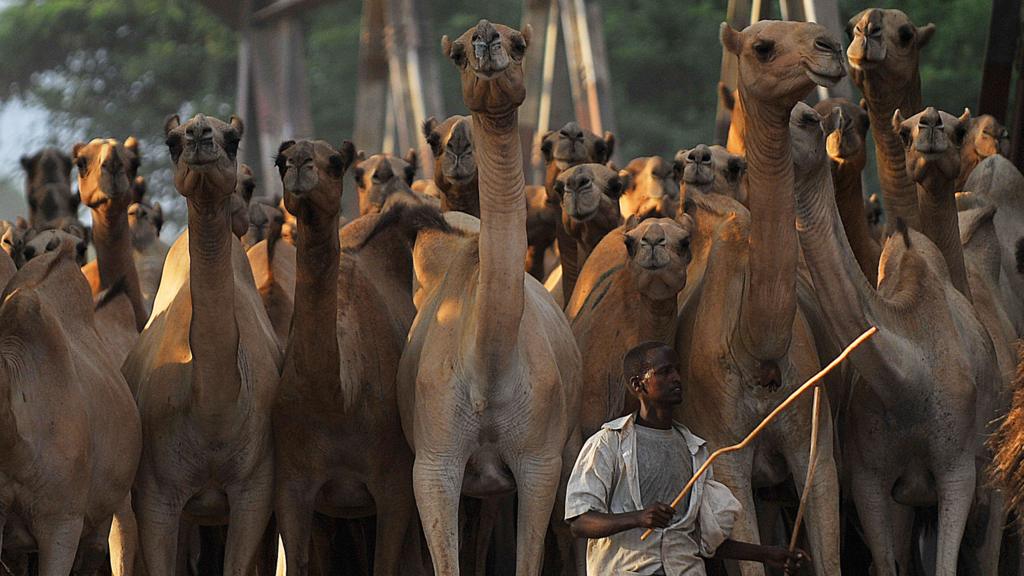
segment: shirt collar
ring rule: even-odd
[[[677,421],[673,421],[673,427],[684,437],[689,451],[692,455],[696,455],[706,443],[706,441],[692,433],[686,426]],[[623,431],[634,426],[637,413],[634,412],[630,414],[608,422],[602,425],[602,429],[606,429],[618,431]]]

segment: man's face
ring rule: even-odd
[[[680,378],[677,367],[677,360],[674,352],[667,348],[649,351],[650,367],[634,387],[636,393],[641,402],[648,402],[654,404],[678,405],[682,403],[683,398]]]

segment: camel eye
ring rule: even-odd
[[[81,156],[76,159],[76,165],[80,173],[84,173],[86,171],[88,164],[87,158]]]
[[[774,42],[768,41],[758,41],[752,46],[758,58],[764,61],[768,59],[773,55],[774,49]]]
[[[905,24],[899,28],[898,34],[901,45],[906,46],[913,40],[914,36],[914,30],[909,24]]]
[[[899,135],[904,147],[909,147],[911,143],[911,134],[909,128],[900,128]]]

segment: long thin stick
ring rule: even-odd
[[[763,419],[761,423],[739,443],[716,450],[694,474],[671,504],[673,509],[685,498],[701,475],[706,472],[713,462],[722,455],[743,449],[765,429],[777,416],[794,402],[805,392],[812,387],[842,362],[855,349],[878,332],[876,327],[871,327],[850,344],[841,354],[828,365],[796,390],[767,416]],[[645,540],[654,530],[649,528],[641,535],[641,540]]]
[[[807,473],[797,513],[789,546],[790,553],[795,551],[802,522],[804,517],[807,500],[813,481],[817,463],[818,441],[818,434],[821,388],[820,385],[815,387],[814,392],[811,428],[811,442],[809,452],[809,460]]]

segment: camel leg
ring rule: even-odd
[[[586,576],[586,540],[573,538],[569,525],[565,520],[564,508],[568,481],[582,446],[581,438],[579,430],[575,430],[570,437],[563,450],[561,471],[556,498],[551,517],[551,527],[557,541],[561,562],[561,573],[565,576],[573,574],[580,576]]]
[[[264,540],[264,535],[270,519],[273,508],[273,478],[269,461],[260,466],[261,470],[245,481],[243,486],[232,486],[227,492],[230,510],[224,565],[224,576],[248,576],[254,572],[257,555]]]
[[[516,576],[537,576],[542,568],[544,543],[562,472],[561,455],[557,458],[545,460],[533,459],[518,462],[514,472],[517,488],[518,500]]]
[[[412,554],[402,550],[409,541],[407,537],[415,512],[415,501],[412,495],[411,478],[401,474],[396,474],[396,481],[385,484],[382,490],[374,496],[377,511],[376,536],[374,555],[374,576],[393,576],[403,573],[411,573],[410,565]]]
[[[288,576],[306,576],[309,572],[310,542],[314,517],[315,498],[320,487],[302,479],[290,479],[286,481],[280,480],[276,490],[275,507],[278,525],[285,552],[287,571]]]
[[[716,461],[713,468],[714,478],[727,486],[742,505],[743,513],[739,516],[733,529],[732,538],[741,541],[759,544],[760,540],[756,515],[756,508],[750,481],[752,462],[751,451],[743,454],[731,454]],[[739,562],[740,573],[744,576],[765,576],[763,564],[751,562]]]
[[[985,516],[978,527],[983,531],[980,535],[980,544],[977,548],[976,553],[978,564],[974,571],[977,574],[997,574],[1003,539],[1003,531],[1007,521],[1007,514],[1006,500],[1003,493],[988,486],[978,485],[978,500],[987,503]]]
[[[178,555],[179,522],[181,521],[181,508],[157,489],[152,489],[153,498],[149,496],[149,491],[137,490],[134,495],[134,507],[138,524],[140,543],[146,571],[149,576],[173,576],[176,572],[176,562]]]
[[[131,497],[129,493],[114,516],[108,541],[112,576],[127,576],[140,573],[141,563],[139,548],[138,527],[134,512],[131,506]]]
[[[415,497],[436,576],[459,576],[459,552],[458,513],[461,489],[467,456],[439,456],[426,454],[422,451],[417,455],[413,469],[413,481]]]
[[[108,542],[111,526],[111,519],[102,524],[97,525],[89,535],[80,539],[73,574],[77,576],[94,576],[101,573],[108,559]]]
[[[804,532],[808,540],[816,574],[840,574],[839,486],[837,474],[831,450],[831,432],[825,422],[819,431],[819,450],[812,484],[807,495],[807,503],[803,518],[805,528]],[[789,466],[793,474],[798,493],[803,493],[809,463],[807,451],[797,448],[799,452],[791,457]]]
[[[939,510],[938,517],[938,545],[934,576],[955,576],[960,545],[972,502],[975,488],[976,473],[973,461],[939,480],[938,485]]]
[[[66,576],[71,573],[74,566],[84,521],[80,516],[76,518],[66,518],[52,523],[47,523],[36,530],[35,536],[38,546],[38,576]]]
[[[854,501],[863,530],[863,534],[872,556],[872,576],[897,576],[896,561],[894,542],[893,506],[890,497],[892,482],[884,482],[855,468],[852,472],[852,488]]]

